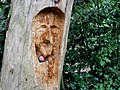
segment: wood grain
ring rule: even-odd
[[[1,78],[1,89],[4,90],[59,90],[60,88],[60,80],[62,72],[65,54],[66,50],[67,42],[68,30],[69,32],[70,17],[72,8],[73,0],[61,0],[57,3],[54,2],[54,0],[12,0],[11,3],[11,11],[11,17],[9,26],[9,30],[7,31],[5,43],[5,47],[2,67]],[[32,30],[36,30],[42,27],[42,29],[45,28],[45,25],[40,25],[43,23],[50,23],[46,25],[47,27],[52,28],[51,31],[53,34],[49,35],[47,31],[45,34],[45,37],[43,33],[41,37],[41,38],[37,40],[36,37],[32,37],[37,34]],[[36,52],[37,52],[35,46],[39,48],[43,47],[43,49],[40,49],[42,53],[41,54],[45,56],[43,57],[48,57],[48,61],[41,63],[38,62],[37,56],[39,53],[39,51],[37,55]],[[47,8],[54,8],[56,12],[46,12],[46,16],[45,14],[44,10],[43,12],[41,11],[46,9]],[[47,45],[43,45],[46,41],[43,39],[47,39],[50,41],[50,45],[46,46]],[[40,46],[37,45],[41,42]],[[48,50],[44,49],[45,46]],[[41,20],[42,21],[35,21],[37,20]],[[36,22],[37,26],[34,25]],[[45,17],[45,16],[48,17],[45,19]],[[43,17],[44,20],[46,21],[42,20]],[[43,40],[44,42],[41,41]]]
[[[65,18],[62,12],[56,10],[59,10],[56,8],[47,8],[43,10],[40,13],[34,17],[33,22],[33,27],[32,25],[33,31],[33,56],[37,58],[34,59],[34,65],[35,74],[35,78],[37,82],[36,82],[38,85],[42,83],[45,84],[44,87],[47,87],[43,90],[48,90],[48,86],[50,89],[51,90],[55,90],[55,88],[58,88],[58,83],[59,66],[61,61],[60,60],[60,53],[62,38],[64,27],[64,20]],[[41,64],[38,59],[39,56],[44,56],[45,58],[45,62],[41,62]]]

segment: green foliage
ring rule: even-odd
[[[65,60],[63,76],[64,78],[64,82],[66,90],[120,90],[120,48],[119,50],[120,42],[120,1],[118,0],[75,0],[73,8],[73,13],[72,13],[70,30],[68,40],[68,44],[66,56]],[[0,58],[3,54],[4,46],[5,34],[8,27],[7,24],[8,20],[9,6],[10,0],[6,0],[8,1],[4,3],[0,1]],[[91,69],[88,72],[87,69]],[[1,61],[2,61],[2,57],[0,60]]]
[[[9,4],[8,3],[4,3],[0,1],[0,67],[1,69],[2,61],[3,54],[4,48],[4,44],[6,33],[6,31],[8,27],[8,18],[9,8]]]
[[[120,88],[120,48],[119,50],[120,42],[120,1],[114,0],[75,0],[73,11],[71,19],[71,23],[68,40],[68,45],[67,50],[64,67],[64,75],[63,73],[64,78],[64,82],[66,90],[119,90]],[[92,70],[88,71],[90,72],[81,72],[81,69],[86,69],[86,67]]]

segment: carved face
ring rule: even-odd
[[[58,22],[60,21],[57,19],[59,17],[53,14],[54,13],[50,13],[46,15],[44,14],[42,14],[41,17],[40,17],[36,20],[40,21],[35,24],[38,24],[35,29],[35,43],[37,50],[38,48],[37,52],[38,50],[38,55],[41,54],[45,57],[46,57],[52,54],[53,53],[54,53],[59,50],[60,46],[61,39],[60,36],[61,38],[60,32],[61,34],[59,27],[60,26]],[[56,49],[58,50],[55,50]]]
[[[51,85],[50,86],[54,83],[58,83],[59,68],[61,59],[60,60],[61,54],[60,55],[61,44],[62,46],[61,41],[62,37],[64,28],[64,17],[63,13],[56,8],[50,8],[43,10],[33,18],[32,34],[32,38],[33,40],[32,44],[33,60],[33,67],[34,67],[36,83],[40,85],[44,82],[47,82],[47,85]],[[44,63],[39,63],[39,62],[43,62]],[[54,89],[49,89],[52,90]]]

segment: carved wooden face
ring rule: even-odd
[[[37,51],[38,52],[36,52],[38,56],[40,55],[44,55],[42,56],[46,57],[56,53],[59,53],[61,41],[61,38],[62,30],[60,30],[61,25],[61,21],[58,16],[51,12],[52,13],[42,13],[37,17],[36,15],[36,20],[34,24],[35,26],[35,30],[34,28],[35,32],[35,43]]]
[[[60,61],[61,54],[60,56],[61,43],[62,37],[64,26],[64,15],[58,10],[57,12],[57,8],[53,9],[52,8],[48,8],[48,9],[42,11],[33,18],[32,34],[33,34],[32,38],[33,38],[32,46],[33,56],[33,66],[35,73],[36,83],[40,83],[38,84],[41,85],[41,81],[43,83],[42,81],[46,81],[48,85],[51,85],[53,83],[58,83],[59,67],[61,59]],[[39,61],[42,62],[44,63],[39,63]],[[52,90],[54,89],[49,89]]]

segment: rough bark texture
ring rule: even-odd
[[[72,8],[73,0],[14,0],[16,1],[12,1],[12,13],[8,31],[7,32],[6,37],[4,54],[2,70],[1,79],[2,87],[1,85],[2,90],[59,90],[60,88],[60,79],[62,72],[64,60],[66,49],[68,32],[69,28],[70,18]],[[40,56],[42,56],[44,60],[40,63]]]

